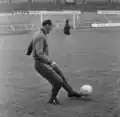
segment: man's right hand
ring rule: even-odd
[[[54,60],[53,63],[52,61],[50,66],[53,68],[57,67],[58,66]]]

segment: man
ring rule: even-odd
[[[62,86],[68,93],[68,97],[81,97],[82,95],[74,91],[73,90],[69,84],[67,82],[63,74],[56,63],[50,60],[48,55],[49,53],[48,54],[48,50],[47,35],[49,34],[53,27],[52,21],[50,19],[46,19],[48,20],[43,21],[42,26],[44,27],[39,31],[38,31],[34,34],[33,39],[30,43],[28,47],[27,53],[25,53],[29,56],[33,51],[33,56],[35,63],[35,68],[37,72],[47,80],[48,80],[48,81],[52,86],[52,93],[49,101],[47,102],[54,104],[60,104],[57,98],[57,95],[59,91],[61,88]]]
[[[66,35],[70,35],[71,34],[70,29],[71,31],[71,27],[69,23],[69,20],[66,20],[65,22],[64,31],[65,36]]]

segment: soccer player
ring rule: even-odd
[[[64,31],[65,36],[66,35],[70,35],[71,34],[70,29],[71,31],[71,27],[69,23],[69,20],[66,20],[65,22]]]
[[[45,19],[42,24],[43,28],[42,28],[33,35],[33,38],[28,47],[26,55],[30,56],[32,52],[33,54],[34,62],[35,62],[34,64],[36,71],[52,85],[52,93],[50,98],[48,102],[54,104],[60,104],[57,98],[57,95],[59,91],[61,88],[62,86],[68,93],[68,97],[82,97],[82,95],[74,91],[71,86],[70,86],[66,80],[66,79],[56,63],[53,61],[49,59],[48,45],[47,40],[47,35],[49,34],[53,27],[52,21],[49,19]]]

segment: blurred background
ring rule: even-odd
[[[74,10],[75,9],[83,11],[91,11],[101,9],[119,9],[120,7],[120,0],[0,0],[0,12],[10,12],[16,10],[25,10],[23,11],[32,10],[55,10],[66,9],[70,9]]]

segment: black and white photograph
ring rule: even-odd
[[[0,117],[120,117],[120,0],[0,0]]]

